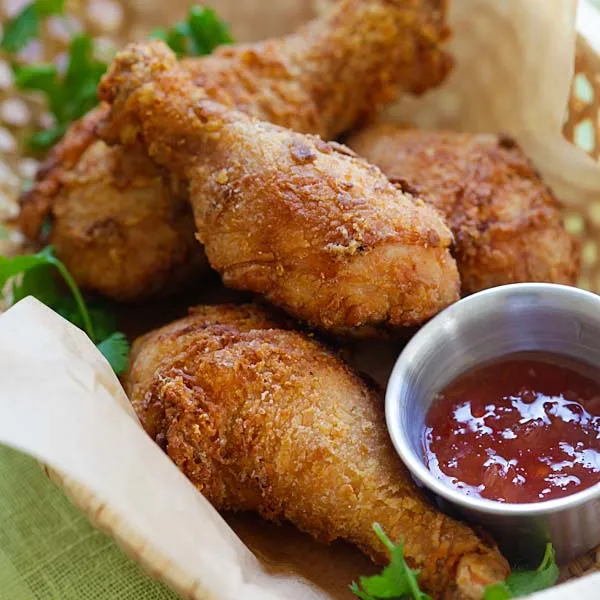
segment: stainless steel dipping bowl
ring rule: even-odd
[[[386,415],[388,428],[396,450],[417,481],[435,493],[441,501],[460,511],[467,520],[481,523],[493,534],[508,559],[536,564],[541,558],[547,541],[553,542],[559,562],[565,562],[582,554],[600,543],[600,484],[564,498],[529,504],[511,504],[468,496],[437,479],[424,463],[423,438],[425,415],[436,394],[459,375],[483,363],[515,352],[544,351],[573,358],[600,370],[600,296],[575,288],[551,284],[514,284],[491,289],[466,298],[442,312],[419,331],[403,350],[392,372],[386,394]]]

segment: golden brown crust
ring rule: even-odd
[[[75,167],[87,148],[96,141],[95,128],[98,121],[102,119],[108,111],[109,106],[103,104],[89,112],[86,116],[72,124],[64,138],[53,147],[45,161],[38,170],[32,188],[23,194],[20,199],[21,210],[16,222],[21,230],[28,238],[35,240],[39,237],[43,222],[50,213],[55,199],[60,192],[62,183],[61,179],[62,175]]]
[[[121,301],[127,301],[162,293],[172,293],[188,285],[208,267],[204,251],[194,238],[195,226],[185,186],[181,185],[178,194],[174,182],[150,160],[143,149],[128,151],[123,147],[108,148],[102,141],[94,140],[74,168],[62,174],[62,190],[55,200],[53,209],[55,220],[50,239],[57,253],[80,285]]]
[[[435,211],[415,197],[397,190],[380,172],[346,148],[250,118],[207,99],[176,62],[173,53],[162,43],[132,45],[118,55],[99,89],[102,98],[112,104],[111,115],[101,133],[109,140],[129,145],[143,139],[153,159],[190,184],[190,194],[200,241],[205,245],[207,257],[228,286],[263,294],[268,300],[315,327],[341,333],[418,324],[457,299],[459,285],[456,268],[448,250],[452,236]]]
[[[184,59],[181,64],[191,75],[197,85],[204,88],[210,98],[268,122],[283,126],[298,132],[318,134],[325,139],[332,139],[359,123],[372,119],[384,104],[394,99],[400,86],[406,92],[421,93],[441,83],[452,66],[452,58],[442,50],[442,44],[448,36],[445,2],[418,0],[345,0],[321,18],[311,22],[292,35],[255,44],[226,46],[217,49],[213,55],[202,59]]]
[[[416,487],[394,451],[386,431],[380,398],[331,352],[298,332],[279,328],[270,315],[254,307],[213,306],[196,308],[190,316],[144,336],[134,344],[132,363],[125,382],[129,397],[146,430],[165,450],[183,472],[218,509],[256,511],[269,520],[288,520],[323,542],[341,538],[353,542],[377,563],[387,562],[386,552],[372,530],[372,522],[379,522],[392,539],[404,540],[406,556],[412,567],[422,569],[420,578],[424,588],[435,597],[481,599],[482,585],[506,578],[509,566],[494,547],[478,537],[470,528],[438,512]],[[477,579],[470,577],[468,565],[477,570]]]
[[[49,242],[82,288],[99,293],[118,301],[133,301],[155,295],[172,294],[187,286],[209,268],[203,249],[194,238],[195,227],[186,186],[171,178],[167,172],[152,161],[143,147],[129,148],[118,146],[110,148],[96,136],[96,128],[108,112],[108,105],[102,104],[70,127],[66,135],[51,151],[39,170],[32,188],[20,197],[21,208],[17,223],[26,236],[44,243]],[[49,217],[53,220],[49,240],[40,240],[42,223]]]
[[[501,284],[529,281],[575,284],[579,269],[579,254],[577,241],[566,232],[562,224],[560,204],[517,144],[505,136],[442,132],[428,132],[406,129],[393,125],[383,124],[368,128],[351,137],[348,142],[357,152],[381,168],[388,177],[406,188],[422,193],[427,200],[444,214],[455,236],[454,254],[458,264],[464,293],[470,293]]]
[[[268,121],[300,131],[334,137],[358,121],[368,119],[395,94],[398,85],[417,93],[441,82],[452,62],[440,47],[447,34],[444,4],[419,0],[344,0],[336,9],[292,35],[258,44],[223,47],[210,56],[181,61],[211,98]],[[37,239],[43,219],[51,212],[56,225],[52,240],[62,261],[73,267],[79,284],[118,300],[134,300],[162,291],[174,291],[179,281],[200,277],[204,263],[200,250],[194,251],[189,218],[160,221],[171,197],[177,215],[188,196],[180,186],[169,191],[163,171],[142,157],[132,157],[132,152],[143,153],[143,149],[107,149],[96,144],[95,128],[106,110],[102,106],[71,127],[62,142],[51,152],[32,189],[23,197],[19,224],[28,237]],[[124,184],[131,182],[131,194]],[[156,217],[149,216],[156,206]]]

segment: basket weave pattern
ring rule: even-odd
[[[584,40],[580,38],[577,45],[575,73],[570,99],[568,117],[564,127],[565,136],[600,162],[600,58]],[[579,286],[600,293],[600,197],[589,206],[584,214],[566,214],[566,224],[569,230],[582,239],[582,271]]]

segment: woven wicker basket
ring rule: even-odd
[[[572,88],[568,118],[564,127],[565,136],[582,148],[600,162],[600,57],[581,36],[578,40],[575,66],[576,74]],[[580,237],[583,243],[581,280],[579,286],[600,293],[600,198],[589,206],[585,214],[572,214],[566,216],[566,224],[570,231]]]
[[[51,18],[45,24],[41,43],[33,45],[26,50],[32,60],[60,59],[73,31],[85,29],[94,35],[107,52],[128,40],[145,38],[152,28],[182,17],[190,3],[186,0],[170,0],[167,4],[160,0],[67,0],[70,18]],[[0,55],[0,222],[14,214],[17,209],[16,201],[23,182],[34,177],[39,157],[28,155],[22,142],[32,130],[49,124],[51,118],[39,98],[20,95],[13,86],[11,71],[7,62]],[[565,121],[564,130],[566,138],[579,146],[600,162],[600,57],[581,36],[578,41],[575,68],[576,73],[572,87],[568,117]],[[254,12],[251,19],[240,18],[240,12],[247,12],[242,1],[236,0],[218,0],[219,10],[226,20],[236,13],[237,28],[233,31],[238,39],[245,40],[268,37],[286,28],[283,19],[296,23],[309,17],[312,12],[312,0],[298,0],[293,11],[288,8],[280,13],[277,2],[267,3],[257,10],[257,3],[250,3]],[[567,229],[582,240],[583,262],[580,286],[600,293],[600,198],[586,207],[585,213],[565,213]],[[600,569],[600,547],[563,569],[563,580]],[[22,7],[26,0],[0,0],[0,25]],[[0,254],[17,251],[22,247],[20,236],[16,232],[10,239],[0,240]],[[256,10],[262,13],[257,19]]]

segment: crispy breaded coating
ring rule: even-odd
[[[210,98],[264,120],[299,132],[316,134],[326,139],[332,139],[359,123],[371,120],[382,106],[395,98],[399,87],[406,92],[420,94],[442,82],[452,66],[452,58],[440,48],[449,33],[445,22],[447,0],[343,0],[335,3],[322,18],[314,20],[289,36],[260,43],[220,47],[211,57],[183,60],[182,65]]]
[[[53,245],[56,253],[81,287],[119,301],[133,301],[156,295],[175,294],[210,268],[201,245],[194,238],[195,226],[186,185],[182,185],[151,160],[143,146],[128,148],[121,146],[109,147],[94,134],[98,125],[107,114],[109,106],[102,104],[72,125],[63,139],[54,147],[38,172],[34,186],[22,195],[18,225],[28,238]],[[53,220],[49,240],[41,240],[41,225],[48,216]]]
[[[547,282],[575,285],[579,270],[579,251],[577,242],[562,226],[561,205],[517,144],[505,136],[444,132],[429,132],[406,129],[394,125],[382,124],[365,129],[350,138],[348,144],[361,155],[381,168],[388,177],[408,189],[421,193],[426,200],[442,212],[451,228],[455,238],[454,255],[457,261],[464,293],[471,293],[499,285],[520,282]]]
[[[109,148],[99,141],[95,141],[72,170],[65,174],[62,183],[64,193],[58,196],[53,207],[55,219],[51,237],[57,256],[69,256],[68,267],[80,286],[102,292],[120,301],[134,300],[142,296],[173,292],[191,283],[190,273],[201,274],[208,265],[203,249],[194,238],[195,227],[184,184],[179,193],[174,193],[176,182],[171,181],[167,173],[156,168],[145,151],[123,152],[123,148]],[[100,194],[104,194],[101,202],[96,202]],[[166,281],[172,289],[165,289]]]
[[[18,221],[21,231],[30,239],[35,240],[39,237],[45,218],[49,215],[56,197],[61,193],[62,175],[67,173],[75,167],[82,156],[95,139],[94,132],[97,124],[105,115],[109,108],[105,104],[92,110],[81,119],[72,123],[66,134],[50,151],[47,158],[38,169],[35,180],[31,189],[23,193],[20,199],[21,209]]]
[[[109,147],[95,136],[96,125],[107,115],[109,106],[102,104],[72,125],[65,136],[52,150],[38,172],[33,187],[20,197],[21,210],[16,223],[26,236],[40,243],[50,243],[80,287],[120,301],[132,301],[155,295],[172,294],[187,286],[193,276],[197,277],[210,268],[203,250],[194,238],[195,226],[192,211],[189,205],[186,185],[181,185],[149,158],[143,145],[129,149],[119,146]],[[49,239],[42,239],[42,225],[48,217],[52,223]]]
[[[257,306],[196,307],[189,316],[139,338],[134,344],[130,369],[125,382],[128,395],[148,434],[161,445],[176,464],[215,507],[220,510],[257,511],[268,520],[287,520],[322,541],[349,540],[378,563],[386,563],[388,555],[371,528],[377,521],[393,540],[404,540],[406,557],[412,567],[421,569],[420,585],[435,598],[480,599],[484,585],[506,578],[509,567],[494,545],[478,536],[469,527],[438,512],[415,485],[391,445],[384,422],[382,400],[342,362],[319,343],[295,331],[285,330]]]
[[[118,55],[98,89],[102,98],[113,105],[102,135],[126,145],[143,138],[152,158],[180,178],[188,181],[198,234],[212,267],[220,273],[226,286],[259,293],[275,304],[317,328],[340,333],[371,333],[379,328],[393,328],[418,324],[457,299],[459,283],[455,264],[448,250],[452,236],[436,212],[418,199],[395,188],[381,172],[342,146],[262,122],[209,100],[177,64],[174,54],[161,42],[132,45]]]
[[[441,82],[451,66],[451,59],[439,47],[447,35],[444,0],[342,0],[330,12],[290,36],[261,43],[221,47],[212,56],[182,60],[182,64],[211,98],[272,123],[331,139],[360,121],[371,119],[381,105],[395,97],[398,87],[417,94]],[[192,210],[186,209],[187,193],[176,181],[172,188],[164,171],[144,158],[145,148],[108,147],[95,136],[95,128],[107,109],[103,105],[72,126],[50,155],[31,190],[22,197],[19,222],[26,235],[36,239],[45,216],[51,213],[55,226],[50,240],[59,256],[82,286],[120,301],[141,299],[155,293],[176,291],[180,280],[199,277],[206,264],[200,248],[194,249]]]

